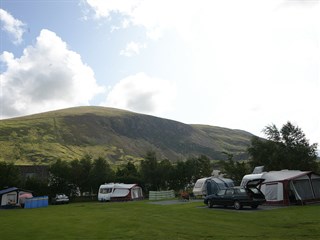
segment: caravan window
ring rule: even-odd
[[[195,188],[201,188],[203,184],[203,182],[199,181],[197,181],[195,185]]]
[[[112,192],[112,188],[101,188],[100,191],[101,194],[107,194]]]

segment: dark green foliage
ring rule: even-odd
[[[91,185],[92,188],[94,193],[97,193],[98,190],[100,185],[104,183],[112,182],[114,179],[114,173],[106,160],[100,157],[100,158],[94,160],[93,162],[92,169],[90,173],[90,177]]]
[[[160,171],[158,165],[159,165],[157,160],[156,153],[154,152],[148,151],[144,159],[141,163],[141,173],[142,179],[144,183],[145,190],[148,191],[152,190],[153,191],[160,190],[161,188],[161,179],[159,175]]]
[[[184,190],[190,187],[195,183],[197,179],[207,176],[211,176],[212,169],[209,158],[203,155],[197,158],[191,158],[186,161],[179,161],[175,164],[173,164],[168,160],[165,159],[161,161],[158,161],[155,152],[148,152],[145,157],[141,164],[141,171],[142,181],[144,185],[146,191],[153,190],[164,190],[173,189],[177,191],[180,190]]]
[[[117,170],[115,174],[115,182],[128,183],[126,184],[135,183],[139,185],[142,186],[142,182],[140,173],[134,164],[130,162],[128,162],[128,163],[117,168]]]
[[[297,170],[308,170],[315,171],[319,170],[318,165],[316,161],[317,157],[317,144],[310,144],[302,130],[298,127],[289,122],[287,122],[279,131],[275,125],[268,126],[263,130],[267,137],[267,140],[262,139],[255,137],[252,138],[251,143],[251,147],[247,148],[251,158],[250,163],[251,167],[263,165],[267,171],[274,170],[288,169]]]
[[[23,188],[32,191],[34,196],[46,196],[50,195],[50,189],[46,180],[44,180],[34,177],[28,177],[25,181]]]
[[[59,160],[50,166],[50,179],[49,181],[51,194],[54,195],[58,193],[64,193],[73,196],[79,193],[87,192],[92,193],[97,193],[99,186],[104,183],[113,181],[115,177],[113,172],[108,163],[105,159],[99,158],[92,160],[90,156],[87,155],[79,161],[80,160],[74,160],[70,162],[64,161]]]
[[[60,193],[64,193],[70,196],[75,194],[77,190],[77,186],[71,182],[71,174],[72,170],[69,163],[65,161],[59,160],[55,162],[55,163],[51,165],[49,169],[50,175],[49,183],[50,189],[50,195],[53,196]]]
[[[197,179],[202,178],[207,176],[211,176],[212,170],[213,170],[210,164],[210,160],[207,156],[203,155],[200,156],[200,157],[188,159],[186,162],[187,168],[191,170],[191,175],[190,182],[191,184],[195,183]]]
[[[244,175],[248,174],[250,172],[248,164],[244,162],[236,161],[233,159],[233,155],[229,153],[224,152],[224,154],[226,154],[228,158],[228,160],[224,161],[221,160],[220,163],[220,172],[223,173],[226,178],[229,178],[233,180],[235,184],[236,185],[240,185],[241,182]]]
[[[17,187],[20,183],[20,173],[18,168],[12,163],[0,162],[0,190],[7,187]]]
[[[91,188],[92,188],[90,179],[91,175],[92,167],[92,161],[91,156],[87,155],[85,155],[80,161],[78,160],[74,160],[70,162],[70,166],[72,170],[70,174],[71,179],[71,183],[72,182],[81,189],[81,192],[91,192]]]
[[[14,186],[23,187],[34,192],[37,195],[48,195],[52,197],[59,193],[64,193],[71,197],[75,197],[80,193],[85,193],[96,194],[100,185],[109,182],[135,183],[140,185],[146,193],[151,190],[165,190],[172,189],[177,191],[182,190],[189,190],[199,177],[200,178],[211,175],[212,168],[209,158],[203,155],[196,158],[190,158],[185,161],[179,161],[173,164],[167,159],[158,161],[155,152],[149,151],[138,166],[130,162],[126,164],[119,166],[114,173],[106,159],[100,157],[95,159],[88,155],[86,155],[79,160],[65,161],[59,159],[49,167],[49,177],[48,182],[34,177],[25,179],[24,181],[20,181],[20,174],[14,165],[3,162],[0,165],[0,178],[2,186]]]

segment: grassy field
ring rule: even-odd
[[[84,203],[77,203],[66,205],[50,206],[46,208],[32,209],[0,210],[0,224],[1,228],[0,239],[118,239],[159,239],[164,240],[193,239],[279,239],[320,239],[320,205],[298,206],[268,210],[244,210],[238,211],[234,210],[210,209],[206,207],[200,202],[195,202],[183,204],[163,205],[151,204],[148,200],[138,202],[116,203],[100,203],[96,202]]]

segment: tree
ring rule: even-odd
[[[178,161],[173,167],[173,171],[171,179],[172,179],[170,184],[173,189],[177,191],[180,190],[184,189],[189,185],[191,177],[190,176],[192,175],[190,167],[187,166],[186,162],[180,161]]]
[[[136,167],[133,163],[129,162],[127,164],[117,168],[116,174],[116,180],[117,182],[130,183],[135,183],[140,185],[142,181],[141,178],[141,177]]]
[[[152,151],[148,151],[144,159],[141,163],[141,173],[142,179],[144,183],[145,189],[146,191],[155,190],[160,190],[160,182],[158,164],[157,160],[156,153]]]
[[[185,161],[178,161],[176,165],[173,166],[170,183],[171,188],[178,191],[179,190],[185,190],[194,184],[197,180],[197,179],[209,176],[211,176],[212,171],[212,167],[210,163],[210,160],[205,155],[201,155],[200,157],[189,158],[189,159],[184,162]]]
[[[309,170],[316,171],[318,167],[316,160],[317,158],[317,143],[310,145],[302,130],[288,121],[279,131],[274,124],[264,127],[263,131],[267,137],[267,139],[261,139],[257,137],[252,138],[251,145],[248,149],[248,152],[251,158],[250,163],[251,167],[262,165],[268,170],[294,169],[303,170]]]
[[[222,160],[220,161],[221,173],[225,174],[225,177],[228,178],[232,179],[234,181],[235,185],[240,185],[242,179],[244,175],[248,174],[249,170],[247,164],[244,162],[234,161],[233,158],[233,154],[227,153],[228,152],[223,152],[223,154],[227,155],[227,159],[228,158],[226,161]]]
[[[12,187],[17,186],[21,183],[20,178],[20,173],[18,168],[12,163],[0,162],[0,189],[2,189],[6,187]]]
[[[59,159],[49,167],[49,174],[50,172],[49,181],[49,185],[51,197],[52,196],[56,195],[54,194],[64,193],[70,196],[75,194],[77,190],[77,186],[76,185],[72,183],[71,174],[71,168],[69,163],[65,161],[63,161]]]
[[[92,191],[96,193],[98,190],[100,185],[108,182],[112,182],[114,179],[114,173],[106,159],[99,157],[93,161],[93,165],[90,174],[90,179]]]
[[[41,196],[48,195],[50,191],[49,189],[47,180],[45,180],[35,177],[29,177],[25,180],[24,184],[24,188],[33,191],[34,195],[39,196]]]
[[[163,159],[158,165],[158,173],[160,181],[160,188],[164,190],[168,190],[170,189],[170,185],[172,181],[172,177],[173,167],[171,163],[168,159]]]
[[[90,171],[91,173],[92,165],[92,161],[91,156],[87,155],[80,160],[74,160],[70,162],[71,170],[71,182],[78,186],[81,192],[91,192]]]

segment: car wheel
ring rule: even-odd
[[[236,210],[240,210],[242,207],[242,206],[239,201],[235,201],[234,203],[234,207]]]
[[[208,208],[212,208],[213,207],[213,203],[212,200],[208,200],[207,204]]]

